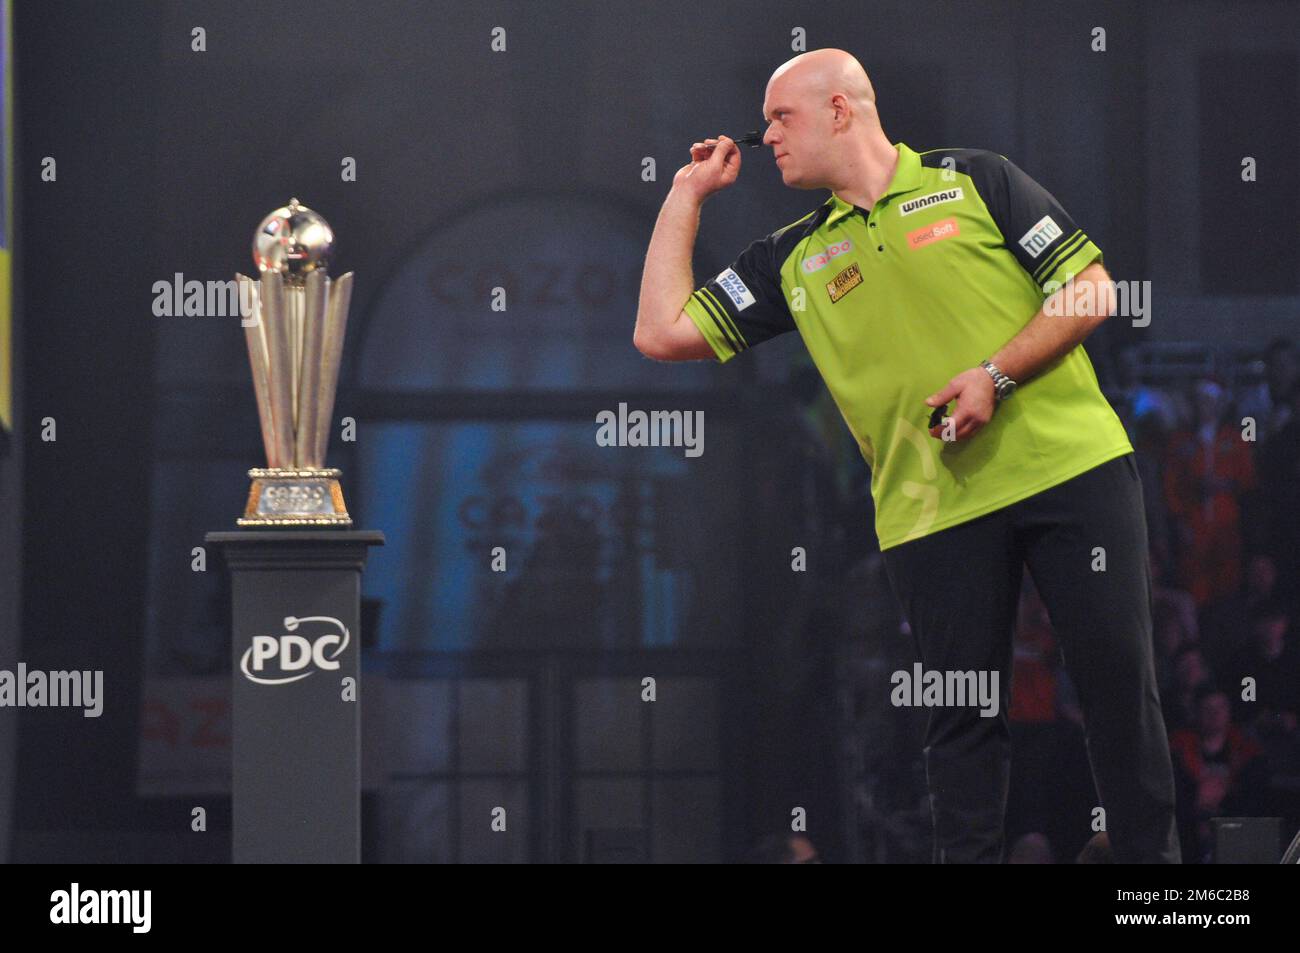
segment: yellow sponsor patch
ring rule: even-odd
[[[829,295],[833,304],[854,288],[861,284],[863,280],[858,264],[855,262],[837,274],[826,286]]]

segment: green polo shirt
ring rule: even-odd
[[[1133,450],[1121,422],[1101,392],[1092,365],[1081,345],[1050,364],[998,406],[990,422],[969,439],[945,442],[929,435],[926,397],[995,352],[1024,328],[1052,292],[1103,254],[1045,189],[1002,155],[978,149],[941,149],[918,154],[900,141],[898,166],[886,191],[869,211],[833,195],[815,211],[748,246],[729,267],[694,292],[684,308],[722,362],[782,332],[797,330],[870,467],[877,532],[882,551],[1015,503]]]

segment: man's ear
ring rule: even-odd
[[[846,97],[841,93],[832,94],[831,100],[831,104],[834,111],[833,121],[838,122],[847,121],[850,113],[850,108]]]

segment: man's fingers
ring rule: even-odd
[[[720,154],[720,161],[722,169],[727,176],[732,177],[737,173],[741,162],[741,149],[733,142],[728,140],[715,149],[715,156]]]
[[[730,185],[737,179],[741,162],[740,149],[732,140],[725,136],[694,142],[691,148],[691,163],[678,172],[683,178],[694,177],[705,196]]]
[[[955,439],[960,440],[972,436],[984,426],[984,422],[972,415],[967,417],[956,430]]]
[[[973,415],[963,413],[956,411],[952,415],[942,418],[940,424],[930,430],[931,435],[943,441],[945,433],[952,433],[950,442],[955,442],[970,436],[982,426]]]
[[[960,388],[955,384],[951,382],[934,395],[932,406],[936,407],[944,405],[960,395]]]
[[[692,144],[690,151],[693,159],[697,161],[704,159],[711,155],[718,140],[714,137],[700,142],[698,141]]]

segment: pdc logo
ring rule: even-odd
[[[240,670],[250,680],[259,684],[276,685],[299,681],[321,670],[330,671],[339,669],[339,659],[351,640],[347,629],[338,619],[322,616],[298,617],[289,616],[282,621],[286,633],[277,636],[267,635],[255,635],[240,659]],[[329,628],[322,632],[316,627],[308,631],[317,631],[311,638],[296,633],[303,623],[323,623]]]

